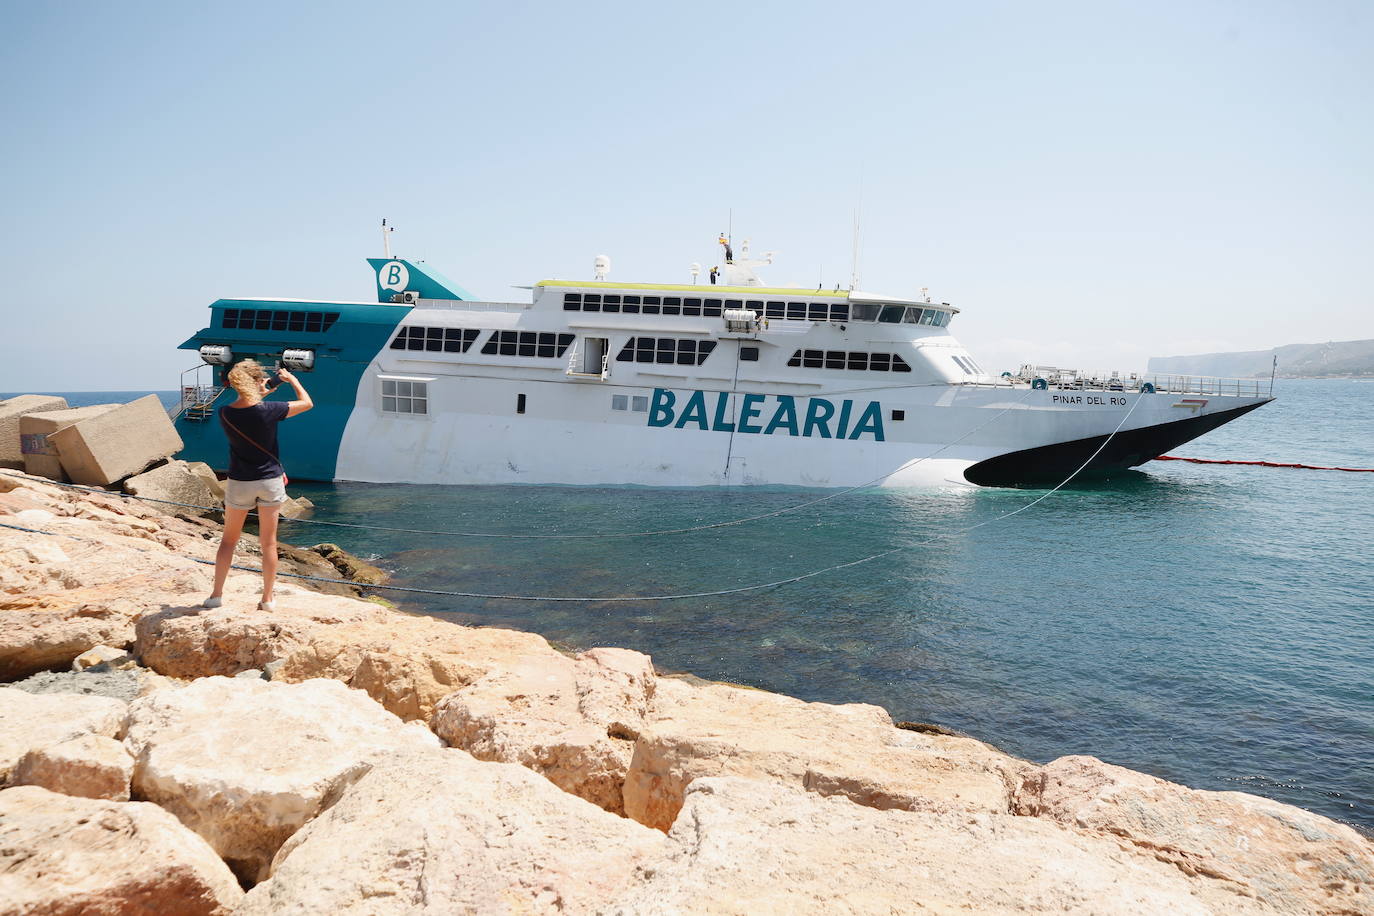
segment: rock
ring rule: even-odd
[[[341,576],[351,581],[374,585],[385,583],[390,576],[379,568],[345,551],[336,544],[322,543],[305,548],[317,554],[336,568]]]
[[[25,414],[67,409],[68,405],[65,399],[57,396],[39,395],[20,395],[0,402],[0,468],[24,469],[24,456],[21,448],[20,421]]]
[[[227,916],[244,895],[230,872],[203,840],[179,823],[175,817],[151,804],[106,801],[62,796],[37,787],[19,787],[0,792],[0,913],[54,916],[84,916],[88,914],[177,914],[181,916]]]
[[[128,704],[115,699],[67,694],[39,695],[0,686],[0,784],[9,777],[11,770],[26,753],[33,749],[51,746],[80,735],[89,734],[118,737]]]
[[[128,801],[134,761],[120,742],[102,735],[84,734],[47,747],[32,749],[22,757],[11,773],[12,785],[35,785],[60,794],[89,798]]]
[[[64,471],[75,483],[93,486],[106,486],[143,470],[156,461],[174,455],[183,448],[183,444],[158,396],[151,394],[97,415],[80,419],[48,435],[49,442],[55,445]]]
[[[1040,820],[983,812],[877,810],[776,782],[706,777],[693,782],[661,857],[640,865],[633,888],[604,912],[618,914],[852,913],[879,914],[922,912],[1113,914],[1257,914],[1271,911],[1210,885],[1201,886],[1167,865],[1125,853],[1109,840],[1080,834]]]
[[[75,694],[113,698],[128,702],[145,692],[170,682],[156,673],[134,666],[114,670],[88,669],[82,672],[40,672],[10,684],[12,688],[36,694]]]
[[[97,645],[78,656],[72,661],[72,670],[77,673],[103,665],[103,671],[132,666],[134,662],[131,656],[123,650],[104,645]]]
[[[306,497],[289,497],[279,510],[281,516],[288,519],[302,518],[313,512],[314,504]]]
[[[258,669],[246,669],[237,673],[234,677],[237,678],[251,680],[256,680],[266,679],[263,671]]]
[[[209,466],[201,462],[191,463],[173,460],[130,478],[123,482],[124,491],[147,499],[165,500],[148,504],[169,515],[184,514],[201,515],[211,511],[223,509],[224,486]]]
[[[667,831],[676,816],[688,783],[702,776],[732,775],[783,780],[825,795],[843,795],[860,804],[878,808],[1008,812],[1011,806],[1011,789],[1031,765],[968,738],[923,734],[897,729],[886,712],[877,706],[810,703],[762,691],[715,684],[695,687],[674,679],[660,678],[648,723],[637,739],[624,790],[625,814],[647,825]]]
[[[68,476],[61,462],[59,452],[53,437],[57,432],[83,420],[96,418],[117,408],[116,403],[78,408],[27,412],[19,418],[19,431],[23,456],[24,470],[28,474],[59,481],[67,480]]]
[[[401,755],[380,762],[340,794],[339,800],[285,843],[273,862],[271,878],[250,891],[237,915],[351,913],[381,916],[416,913],[593,913],[624,891],[637,863],[658,851],[665,841],[661,834],[612,815],[563,792],[521,767],[477,761],[458,749]]]
[[[508,667],[498,668],[445,698],[437,708],[430,727],[451,746],[463,748],[481,760],[519,763],[545,776],[557,786],[615,814],[624,814],[623,786],[635,739],[643,725],[656,679],[649,656],[623,649],[593,649],[573,659],[561,656],[529,656]]]
[[[1278,912],[1327,913],[1331,914],[1374,913],[1374,843],[1351,828],[1298,808],[1243,793],[1194,790],[1084,756],[1069,756],[1052,761],[1027,781],[1018,797],[1019,811],[1111,837],[1144,855],[1174,865],[1182,874],[1206,876]]]
[[[438,748],[438,739],[420,726],[406,726],[362,693],[325,679],[296,684],[211,677],[175,690],[164,690],[136,700],[130,707],[125,745],[135,758],[134,793],[164,807],[203,837],[246,883],[262,880],[279,845],[319,812],[327,795],[351,770],[387,751]]]
[[[319,677],[332,678],[366,691],[388,710],[406,720],[428,721],[436,704],[447,695],[496,668],[514,665],[523,657],[558,658],[559,654],[538,635],[491,628],[468,628],[430,618],[397,613],[367,602],[337,598],[280,586],[273,614],[227,607],[210,610],[171,611],[146,617],[138,622],[135,652],[144,664],[165,675],[181,678],[232,675],[249,668],[263,669],[274,662],[272,682],[296,682]]]

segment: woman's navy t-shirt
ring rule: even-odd
[[[277,432],[277,424],[288,415],[290,404],[285,401],[265,401],[248,407],[238,408],[227,406],[220,408],[219,417],[228,439],[230,449],[229,480],[254,481],[280,477],[285,473],[279,458]]]

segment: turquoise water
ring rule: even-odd
[[[961,530],[1024,505],[1042,491],[862,491],[776,518],[694,534],[643,539],[548,541],[486,540],[293,526],[285,536],[298,544],[331,539],[392,569],[397,584],[443,590],[566,596],[626,596],[711,590],[779,579],[901,546],[894,556],[765,591],[683,601],[567,604],[411,596],[402,605],[449,620],[531,629],[568,646],[617,645],[649,652],[660,668],[753,685],[816,701],[880,703],[897,719],[941,723],[1038,762],[1080,752],[1203,789],[1243,789],[1374,829],[1374,475],[1156,462],[1111,482],[1068,488],[1018,516],[971,531]],[[707,490],[292,484],[319,506],[316,518],[376,525],[479,532],[607,534],[695,525],[760,514],[823,495],[799,489]],[[1179,455],[1374,467],[1374,380],[1279,380],[1274,403],[1175,451]]]

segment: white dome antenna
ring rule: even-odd
[[[699,262],[694,262],[689,265],[689,272],[693,279],[692,280],[693,284],[697,284],[697,279],[701,271],[701,266]]]
[[[597,281],[604,280],[610,271],[611,267],[611,262],[609,256],[603,255],[597,255],[594,260],[594,275]]]

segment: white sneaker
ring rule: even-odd
[[[207,597],[202,603],[202,607],[209,608],[214,608],[221,607],[223,603],[222,597]]]
[[[258,609],[263,611],[272,612],[275,610],[274,603],[270,601],[259,601]]]

